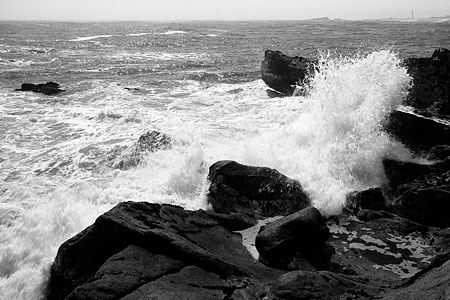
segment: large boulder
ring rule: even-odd
[[[314,66],[311,60],[301,57],[296,56],[292,57],[284,54],[279,51],[266,50],[264,59],[262,63],[262,79],[268,86],[277,91],[286,95],[292,95],[296,85],[301,83],[306,80],[310,73],[314,70]]]
[[[435,50],[432,56],[427,58],[409,58],[404,60],[409,73],[413,79],[413,85],[406,100],[406,104],[421,110],[425,110],[431,113],[435,113],[443,115],[450,115],[450,49],[441,48]]]
[[[263,167],[256,167],[243,165],[233,161],[219,161],[212,165],[209,170],[208,178],[211,184],[209,189],[208,200],[215,212],[224,213],[246,213],[262,217],[270,217],[280,215],[288,215],[307,207],[310,205],[310,201],[299,182],[289,178],[274,169]]]
[[[260,260],[269,266],[284,269],[311,269],[310,266],[314,269],[322,269],[326,268],[330,258],[331,253],[325,243],[329,237],[329,230],[325,223],[325,220],[317,209],[313,207],[309,207],[300,211],[275,221],[263,227],[256,237],[255,244],[260,256]]]
[[[46,95],[53,95],[58,94],[65,91],[59,88],[59,84],[55,82],[48,82],[44,84],[40,84],[24,83],[22,84],[20,89],[16,89],[15,91],[31,91],[39,93],[43,93]]]

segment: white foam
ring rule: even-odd
[[[79,37],[72,39],[68,40],[70,41],[74,41],[77,42],[82,41],[95,40],[93,39],[105,38],[112,37],[115,35],[97,35],[93,36],[89,36]]]
[[[148,35],[152,35],[155,33],[130,33],[132,34],[128,34],[128,36],[143,36]]]
[[[163,35],[169,35],[184,34],[188,34],[188,32],[179,30],[170,30],[172,31],[167,31],[159,34]]]
[[[400,59],[392,52],[384,50],[365,55],[354,57],[333,57],[326,55],[321,57],[319,69],[311,83],[311,94],[305,101],[305,109],[295,120],[273,132],[267,132],[251,141],[247,147],[249,159],[253,164],[261,164],[270,166],[300,181],[313,200],[313,204],[325,215],[338,214],[344,205],[346,194],[351,191],[363,189],[381,184],[385,178],[381,160],[387,156],[396,156],[405,159],[411,154],[399,144],[394,142],[382,130],[383,123],[391,111],[399,106],[405,96],[410,79],[405,68],[400,66]]]

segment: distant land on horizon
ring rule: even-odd
[[[430,22],[434,23],[445,22],[450,22],[450,15],[445,15],[447,16],[438,17],[416,18],[387,18],[365,19],[349,19],[333,18],[331,19],[327,17],[314,18],[303,20],[306,21],[376,21],[397,22]]]

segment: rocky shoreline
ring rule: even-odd
[[[248,166],[232,161],[220,161],[210,166],[208,202],[213,206],[211,211],[189,211],[177,206],[137,202],[123,202],[96,219],[95,223],[61,245],[52,267],[46,295],[47,300],[74,299],[266,299],[449,299],[450,288],[450,125],[411,113],[394,111],[383,129],[416,154],[429,157],[433,163],[426,164],[408,163],[385,159],[383,163],[387,180],[384,185],[349,194],[342,215],[326,218],[314,207],[300,183],[270,168]],[[448,49],[438,49],[431,59],[413,59],[405,62],[411,72],[427,79],[413,85],[408,104],[429,114],[448,115],[449,93],[447,80],[450,75],[448,65],[450,56]],[[296,82],[302,81],[311,69],[311,61],[299,58],[290,58],[280,52],[266,51],[266,59],[263,63],[263,80],[278,80],[274,89],[286,94],[292,93]],[[116,167],[126,168],[138,164],[141,151],[162,151],[171,145],[170,138],[155,132],[148,134],[133,147],[128,160]],[[255,259],[243,244],[244,239],[257,249],[260,258]],[[261,227],[258,221],[275,216],[281,217]],[[248,241],[248,231],[258,230],[255,241]],[[282,66],[266,61],[275,57],[283,60]],[[286,68],[301,67],[301,72],[286,72]],[[277,76],[276,72],[289,73],[289,78]],[[437,75],[430,78],[427,71]],[[144,150],[146,143],[151,149]]]

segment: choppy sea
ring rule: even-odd
[[[316,206],[326,215],[339,214],[348,192],[380,184],[384,178],[380,160],[387,156],[405,160],[416,159],[402,146],[381,130],[382,124],[391,110],[401,107],[410,79],[400,60],[406,57],[429,57],[437,47],[450,47],[450,23],[317,21],[267,22],[194,22],[172,23],[122,22],[104,23],[42,22],[0,22],[0,299],[41,299],[49,273],[49,268],[60,244],[92,223],[95,218],[121,201],[142,201],[177,204],[189,209],[209,209],[206,200],[208,166],[218,160],[232,159],[245,164],[270,167],[300,181]],[[266,49],[280,50],[284,53],[320,59],[320,72],[311,80],[309,96],[273,97],[260,78],[260,65]],[[116,154],[125,151],[144,133],[151,130],[160,131],[179,141],[173,148],[149,153],[139,166],[126,170],[114,169],[110,162]],[[56,96],[13,91],[25,82],[42,83],[56,80],[66,91]]]

